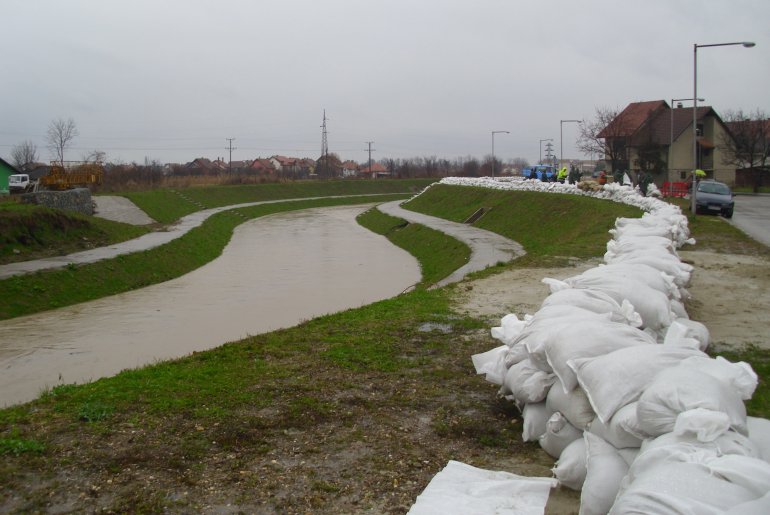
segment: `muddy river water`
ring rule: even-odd
[[[419,266],[412,256],[355,223],[355,216],[369,206],[340,207],[297,211],[260,218],[240,225],[220,258],[180,278],[139,290],[65,308],[0,322],[0,406],[31,400],[47,388],[66,383],[81,383],[116,374],[120,371],[210,348],[251,335],[291,326],[310,318],[359,306],[396,295],[420,280]]]

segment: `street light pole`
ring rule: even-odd
[[[548,138],[546,139],[541,139],[539,140],[540,144],[540,158],[538,164],[542,164],[542,142],[547,141],[553,141],[553,138]]]
[[[581,120],[577,120],[571,119],[573,120],[560,120],[560,155],[559,159],[560,161],[560,165],[564,157],[563,152],[563,123],[571,122],[572,123],[582,123],[582,121]]]
[[[754,42],[745,41],[743,42],[738,42],[711,44],[706,44],[702,45],[696,44],[693,45],[694,52],[693,57],[693,120],[692,135],[693,139],[692,144],[693,168],[693,181],[691,197],[691,210],[693,214],[696,214],[697,209],[696,204],[697,177],[694,172],[698,168],[697,151],[697,105],[698,101],[697,88],[697,52],[698,48],[725,46],[733,46],[740,45],[746,48],[750,48],[755,46]]]
[[[503,133],[510,134],[510,132],[508,131],[500,130],[498,131],[492,131],[492,166],[491,171],[492,169],[491,175],[494,179],[495,173],[495,163],[494,144],[494,138],[495,134],[499,133]]]

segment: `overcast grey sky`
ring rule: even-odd
[[[9,160],[12,146],[26,139],[37,143],[41,160],[51,159],[44,136],[51,119],[73,117],[80,133],[66,156],[74,160],[94,149],[106,151],[109,160],[184,162],[200,157],[226,156],[227,138],[235,138],[233,160],[278,154],[317,158],[320,153],[323,109],[327,109],[329,149],[345,159],[366,160],[366,141],[374,141],[374,159],[435,155],[448,158],[490,155],[493,129],[511,131],[493,136],[497,158],[523,157],[535,163],[539,156],[541,139],[552,138],[558,153],[561,119],[591,119],[597,106],[622,107],[634,101],[693,97],[693,45],[751,40],[758,46],[705,48],[698,51],[698,93],[720,113],[734,109],[770,111],[770,3],[766,0],[554,0],[538,2],[503,0],[1,0],[3,73],[0,82],[0,155]],[[574,148],[578,125],[565,122],[562,132],[565,158],[583,157]]]

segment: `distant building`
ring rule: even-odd
[[[0,157],[0,192],[4,193],[8,193],[9,189],[8,184],[10,175],[21,173],[11,164]]]
[[[614,163],[617,168],[631,172],[632,178],[642,171],[650,172],[656,184],[684,181],[693,169],[693,112],[691,108],[672,108],[663,100],[631,103],[610,122],[598,135],[617,158]],[[708,106],[697,108],[697,162],[694,167],[704,170],[708,177],[731,184],[735,183],[735,169],[728,163],[720,142],[730,137],[728,129],[714,109]],[[613,172],[611,163],[609,173]]]

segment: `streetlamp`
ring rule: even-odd
[[[495,134],[499,133],[503,133],[510,134],[510,131],[499,130],[497,131],[492,131],[492,170],[491,174],[493,178],[494,176],[495,163],[494,148],[494,138]]]
[[[563,123],[571,122],[572,123],[582,123],[582,121],[580,120],[560,120],[560,161],[563,160]]]
[[[542,164],[542,143],[545,141],[553,141],[553,138],[548,138],[546,139],[541,139],[539,140],[540,144],[540,158],[538,164]]]
[[[697,210],[696,203],[697,178],[694,171],[698,168],[697,151],[697,104],[698,100],[697,87],[697,54],[698,48],[725,46],[735,46],[740,45],[746,48],[750,48],[755,46],[754,42],[745,41],[743,42],[736,42],[712,44],[706,44],[702,45],[696,44],[693,45],[694,52],[693,81],[693,121],[692,134],[693,138],[692,145],[693,167],[693,181],[691,199],[691,211],[695,215]]]

